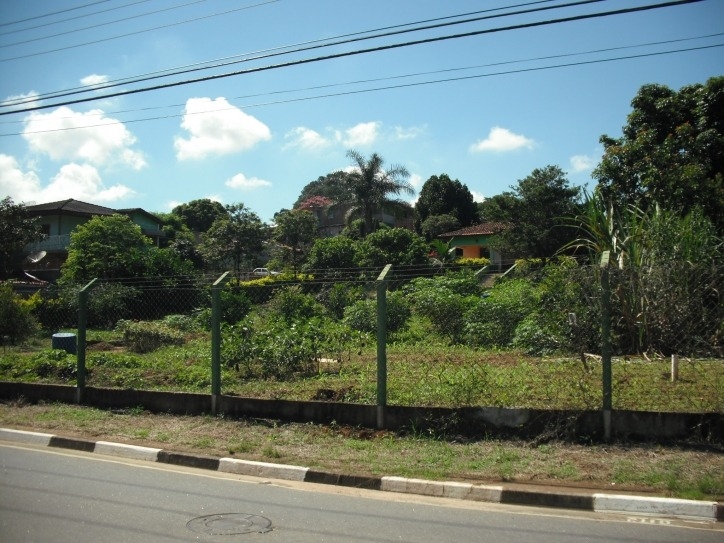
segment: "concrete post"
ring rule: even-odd
[[[221,318],[221,290],[228,279],[229,272],[225,272],[212,285],[211,345],[212,354],[211,359],[211,410],[212,414],[216,415],[219,407],[218,405],[221,393],[221,369],[220,352],[221,334],[220,330]]]
[[[386,292],[387,288],[387,276],[391,269],[391,264],[387,264],[380,274],[376,282],[377,302],[377,425],[378,429],[384,428],[385,422],[385,409],[387,401],[387,364],[386,355],[387,321]]]
[[[78,298],[78,336],[77,351],[76,355],[77,359],[77,368],[76,403],[82,403],[84,397],[86,374],[86,343],[88,298],[90,290],[96,286],[97,278],[94,278],[79,291]]]

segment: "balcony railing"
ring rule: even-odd
[[[70,240],[70,234],[58,235],[47,236],[41,241],[29,244],[25,247],[25,251],[30,254],[40,251],[58,251],[67,250]]]

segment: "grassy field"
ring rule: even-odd
[[[454,480],[491,484],[503,482],[563,486],[695,499],[724,501],[724,448],[690,448],[645,444],[581,445],[559,442],[541,444],[514,440],[469,439],[418,433],[403,434],[334,425],[294,424],[270,420],[229,420],[219,417],[185,417],[151,414],[140,408],[116,411],[60,404],[29,404],[15,402],[0,404],[0,426],[154,447],[175,451],[304,466],[340,473],[378,476],[393,475],[434,480]]]
[[[413,346],[409,344],[391,344],[387,351],[388,385],[387,398],[390,405],[455,407],[470,406],[524,407],[546,409],[598,409],[602,402],[602,371],[600,358],[588,357],[584,365],[579,357],[533,357],[517,352],[492,352],[432,343],[420,343]],[[209,335],[202,333],[190,334],[182,345],[164,347],[145,354],[130,352],[118,332],[89,331],[86,361],[88,386],[198,392],[209,392],[211,349]],[[613,409],[674,412],[724,412],[724,360],[681,360],[678,381],[671,382],[670,361],[664,358],[616,357],[613,361]],[[336,362],[320,364],[312,373],[281,381],[244,379],[232,368],[222,367],[222,393],[259,398],[299,400],[327,399],[373,405],[376,400],[376,354],[374,341],[345,353]],[[37,339],[21,347],[5,347],[0,357],[0,380],[75,384],[76,357],[50,348],[50,339]]]

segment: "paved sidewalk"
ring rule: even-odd
[[[715,502],[580,491],[575,489],[555,488],[540,489],[524,485],[485,485],[457,482],[441,482],[390,476],[373,477],[338,474],[304,467],[182,453],[155,448],[101,441],[92,441],[42,433],[0,428],[0,441],[74,450],[146,461],[163,463],[257,477],[353,487],[383,491],[495,503],[581,510],[606,513],[623,513],[682,518],[691,518],[719,521],[724,521],[724,506]]]

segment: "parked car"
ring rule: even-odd
[[[252,275],[257,277],[272,276],[280,275],[280,272],[276,271],[270,270],[267,268],[256,268],[252,271]]]

